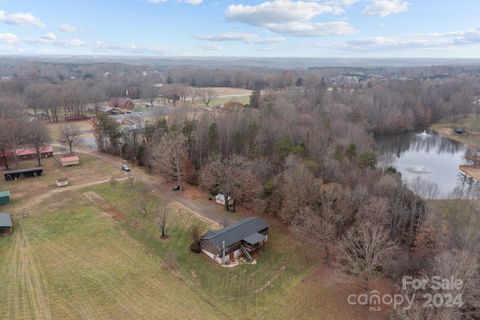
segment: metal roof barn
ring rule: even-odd
[[[13,226],[11,218],[9,214],[4,213],[0,213],[0,235],[11,234],[12,228]]]
[[[9,203],[10,201],[10,192],[8,191],[0,191],[0,205],[5,205]]]
[[[222,248],[224,241],[226,247],[230,246],[240,241],[245,240],[258,233],[258,232],[268,228],[268,226],[262,219],[255,217],[249,217],[241,220],[228,226],[223,229],[216,231],[210,231],[201,238],[204,240],[209,240],[215,244],[218,248]]]

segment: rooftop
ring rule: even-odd
[[[79,157],[75,155],[76,156],[67,156],[60,158],[60,161],[63,162],[78,161],[79,161]]]
[[[10,192],[8,191],[0,191],[0,198],[7,197],[11,196],[10,195]]]
[[[0,213],[0,227],[13,227],[12,222],[9,214],[4,213]]]
[[[240,241],[243,240],[255,241],[259,239],[258,232],[268,228],[268,224],[265,223],[262,219],[255,217],[249,217],[243,219],[228,226],[220,230],[207,232],[206,234],[202,236],[202,240],[209,240],[215,244],[218,248],[222,248],[224,241],[226,247],[227,247]]]

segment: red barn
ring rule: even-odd
[[[17,159],[20,160],[29,160],[36,159],[37,153],[35,149],[33,148],[18,148],[16,151]],[[42,158],[48,158],[53,157],[53,147],[49,145],[44,147],[40,149],[40,154]],[[10,150],[10,151],[5,152],[7,153],[6,157],[4,152],[0,150],[0,165],[5,165],[5,161],[7,157],[9,162],[13,160],[14,156],[13,155],[13,151]]]
[[[135,105],[132,100],[131,100],[127,98],[110,98],[109,101],[109,106],[112,108],[121,109],[131,111],[135,108]]]
[[[70,156],[61,157],[60,160],[60,162],[63,168],[64,167],[68,166],[79,165],[80,164],[80,160],[78,156],[74,155],[70,155]]]

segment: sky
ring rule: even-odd
[[[332,0],[272,0],[268,1],[238,0],[229,1],[197,0],[0,0],[0,54],[41,55],[109,55],[172,56],[261,57],[302,57],[429,58],[480,58],[480,0]]]

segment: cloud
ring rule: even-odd
[[[3,22],[7,24],[14,25],[29,25],[38,28],[44,28],[46,25],[37,17],[36,17],[31,13],[18,13],[6,14],[6,12],[0,10],[0,22]]]
[[[180,3],[184,3],[188,4],[197,5],[201,4],[204,1],[202,0],[176,0],[176,2]],[[166,0],[147,0],[147,2],[157,4],[164,3],[168,1]]]
[[[405,35],[397,37],[385,37],[381,36],[354,40],[347,41],[342,43],[326,44],[314,44],[314,46],[328,48],[335,50],[348,51],[396,51],[410,49],[424,49],[447,48],[452,48],[464,46],[480,45],[480,29],[470,29],[466,31],[461,31],[441,33],[429,33]]]
[[[68,24],[61,24],[59,28],[60,31],[66,33],[75,33],[80,31],[74,26],[69,24]]]
[[[195,5],[201,4],[204,1],[202,0],[177,0],[177,2],[181,3],[185,3]]]
[[[75,47],[79,47],[84,45],[83,41],[82,41],[78,39],[70,39],[59,42],[65,46]]]
[[[196,35],[195,38],[199,40],[208,41],[213,41],[224,42],[233,41],[231,42],[239,41],[247,43],[260,44],[268,44],[279,43],[285,41],[286,39],[282,37],[269,37],[263,38],[255,34],[247,33],[220,33],[222,34],[206,35]]]
[[[154,56],[160,55],[162,56],[172,54],[163,48],[154,46],[141,46],[133,44],[121,44],[123,45],[107,43],[100,41],[98,41],[93,44],[89,44],[88,46],[92,51],[102,53],[128,54],[149,55],[156,55]]]
[[[313,37],[317,36],[338,35],[351,34],[356,32],[356,30],[350,23],[342,21],[334,21],[332,22],[306,23],[304,22],[292,22],[284,24],[271,24],[267,25],[268,29],[275,32],[286,34],[294,36],[306,37],[310,36]]]
[[[340,13],[340,9],[334,6],[313,2],[308,2],[284,0],[275,0],[271,2],[264,2],[257,5],[251,5],[235,4],[229,5],[225,13],[226,18],[232,21],[240,22],[260,26],[271,23],[285,23],[299,21],[308,21],[315,17],[325,13]]]
[[[230,21],[237,22],[263,27],[273,32],[294,36],[318,37],[319,36],[349,34],[357,31],[350,23],[343,21],[315,22],[311,20],[323,14],[339,15],[344,13],[343,6],[350,5],[356,2],[355,0],[339,0],[309,1],[309,2],[285,0],[273,0],[275,1],[264,2],[257,5],[253,5],[233,4],[228,7],[225,13],[225,17]]]
[[[401,0],[372,0],[365,8],[362,12],[363,15],[372,16],[379,16],[384,17],[393,14],[407,12],[409,8],[409,3]]]
[[[218,51],[222,49],[222,47],[216,44],[208,44],[210,45],[204,45],[199,47],[202,49],[208,51]]]
[[[55,41],[57,38],[56,34],[52,32],[48,32],[48,33],[43,35],[41,38],[44,40],[51,41]]]
[[[11,33],[0,33],[0,42],[6,44],[14,44],[19,42],[19,40],[17,36],[15,34]]]

